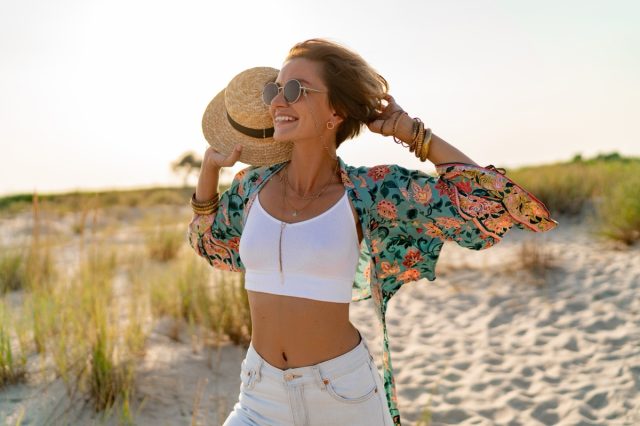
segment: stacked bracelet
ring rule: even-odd
[[[431,128],[427,128],[423,140],[419,154],[419,159],[423,162],[427,160],[430,145],[432,134]]]
[[[412,144],[413,149],[412,150],[417,157],[421,156],[420,155],[421,149],[422,149],[423,139],[418,139],[417,141]]]
[[[213,199],[205,202],[201,202],[197,201],[195,197],[195,193],[193,193],[190,202],[192,208],[194,213],[200,215],[205,215],[210,214],[216,211],[218,207],[219,203],[219,194],[217,193],[215,194]]]
[[[397,124],[401,116],[405,114],[409,115],[404,111],[401,110],[401,111],[397,116],[393,124],[392,134],[394,141],[395,142],[405,147],[409,148],[410,146],[406,144],[402,141],[397,138],[396,136]]]
[[[406,147],[412,152],[423,162],[427,160],[432,134],[431,128],[425,128],[424,124],[421,119],[417,117],[412,119],[413,123],[411,137],[411,142],[408,144],[396,137],[397,125],[402,115],[407,114],[404,110],[398,110],[393,123],[391,135],[396,143]],[[389,136],[384,134],[384,125],[391,117],[383,121],[379,132],[384,136]]]

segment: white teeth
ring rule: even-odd
[[[277,116],[274,121],[280,122],[281,121],[292,121],[296,120],[295,118],[287,116]]]

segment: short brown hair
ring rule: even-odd
[[[303,58],[322,63],[322,78],[327,86],[330,104],[344,120],[338,129],[336,136],[336,148],[345,140],[354,137],[360,133],[362,126],[375,118],[382,99],[389,87],[387,81],[379,74],[358,54],[338,44],[324,39],[315,38],[298,43],[291,48],[285,61],[296,58]]]

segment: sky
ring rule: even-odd
[[[55,192],[180,185],[183,178],[171,172],[170,163],[189,150],[201,156],[208,146],[201,129],[202,114],[210,100],[240,71],[255,66],[280,67],[291,45],[309,38],[325,37],[359,52],[390,84],[390,92],[411,117],[420,117],[435,133],[482,165],[514,167],[568,160],[579,152],[584,156],[615,151],[628,155],[640,156],[640,136],[634,125],[640,120],[640,4],[636,1],[394,1],[266,1],[56,0],[0,0],[0,195],[29,192]],[[350,165],[400,164],[405,167],[433,171],[432,163],[422,163],[392,139],[366,131],[341,145],[337,153]],[[225,177],[247,165],[238,162]]]

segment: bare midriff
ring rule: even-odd
[[[349,320],[349,303],[330,302],[252,291],[248,290],[248,297],[250,306],[252,326],[252,346],[269,364],[282,370],[313,365],[339,356],[353,349],[359,344],[360,338],[358,331]],[[265,210],[274,217],[292,223],[282,205],[280,183],[278,179],[270,179],[261,190],[260,203]],[[341,183],[330,186],[320,198],[313,202],[297,217],[298,221],[306,220],[321,214],[337,202],[344,193],[344,187]],[[363,238],[356,210],[351,206],[359,241]]]
[[[303,298],[248,291],[252,323],[252,345],[259,355],[273,366],[283,370],[290,368],[309,366],[337,357],[349,351],[358,345],[360,339],[357,329],[349,322],[349,304],[319,301]]]

